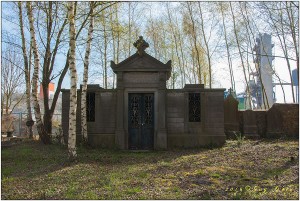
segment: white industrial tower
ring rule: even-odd
[[[274,87],[273,82],[272,76],[274,72],[272,66],[272,61],[274,60],[274,56],[272,54],[272,49],[275,45],[271,43],[271,35],[265,33],[263,34],[260,33],[256,40],[256,44],[252,51],[256,51],[256,56],[254,61],[256,69],[256,72],[251,75],[254,75],[254,79],[250,81],[250,86],[251,96],[256,99],[255,103],[257,109],[266,109],[271,108],[274,103],[275,99],[273,88]],[[264,92],[265,89],[265,94]]]

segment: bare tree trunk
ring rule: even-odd
[[[222,19],[223,25],[224,35],[226,46],[227,53],[227,57],[229,69],[231,81],[231,88],[232,88],[234,92],[235,90],[235,84],[233,72],[232,65],[231,57],[228,43],[227,34],[225,23],[225,19],[223,7],[223,2],[220,2],[221,8]]]
[[[245,3],[245,9],[246,15],[244,15],[248,23],[247,22],[249,29],[249,30],[251,33],[253,40],[255,40],[255,33],[254,35],[253,31],[250,26],[249,22],[250,20],[249,21],[249,16],[247,7],[248,3]],[[284,101],[286,104],[286,99],[285,92],[283,87],[282,82],[280,78],[274,70],[274,74],[277,78],[280,84],[283,94]],[[266,92],[262,83],[262,90],[266,97]],[[268,58],[268,63],[271,67],[272,66],[271,62]],[[262,82],[261,73],[259,77],[261,84]],[[253,23],[255,26],[258,31],[257,25],[254,23]],[[249,36],[250,38],[250,33]],[[258,72],[258,69],[257,70]],[[269,109],[269,106],[268,107]]]
[[[128,12],[128,24],[129,22],[128,27],[129,25],[128,29],[129,27],[128,36],[128,57],[130,56],[131,50],[131,44],[132,46],[131,41],[131,33],[132,35],[131,31],[132,33],[131,28],[131,2],[128,2],[128,7],[129,5]]]
[[[176,78],[175,75],[176,77],[175,73],[175,69],[173,66],[172,70],[172,74],[171,79],[172,77],[171,82],[171,88],[174,89],[175,89],[175,82]],[[172,55],[171,58],[173,62],[174,60],[174,49],[172,46]]]
[[[289,73],[290,78],[291,82],[291,87],[293,99],[294,104],[295,102],[295,97],[293,85],[293,81],[291,67],[289,60],[290,59],[286,59]],[[288,54],[286,41],[284,31],[282,28],[283,40],[283,42],[285,51],[284,55],[285,54],[287,58],[288,56]]]
[[[202,82],[201,64],[199,56],[199,52],[197,44],[197,36],[195,27],[195,23],[194,21],[192,9],[190,3],[191,5],[191,2],[187,2],[188,8],[189,13],[192,24],[193,33],[193,37],[194,45],[196,52],[196,56],[198,64],[198,81],[200,85]]]
[[[116,58],[116,62],[119,63],[120,51],[120,36],[121,38],[120,33],[120,29],[119,25],[120,26],[119,22],[118,13],[118,8],[116,3],[116,9],[117,9],[116,13],[116,17],[118,26],[117,37],[117,51],[116,51],[117,53]],[[114,73],[115,81],[116,79],[116,74]],[[116,83],[117,85],[117,80]]]
[[[48,134],[45,130],[44,127],[41,117],[40,108],[38,100],[38,93],[37,93],[39,74],[39,55],[35,36],[35,32],[33,22],[33,20],[31,2],[26,2],[26,3],[28,18],[30,26],[30,32],[32,45],[34,58],[34,70],[32,78],[32,95],[34,108],[36,121],[36,124],[39,135],[44,144],[50,144],[51,142],[50,136]]]
[[[20,58],[17,54],[13,46],[10,46],[2,49],[1,62],[1,114],[5,116],[1,116],[2,120],[2,130],[8,137],[12,137],[8,133],[12,134],[13,130],[13,125],[14,119],[11,115],[15,108],[23,99],[25,92],[22,96],[18,96],[16,93],[20,90],[24,91],[20,88],[25,83],[22,77],[24,72],[21,67]]]
[[[277,35],[280,41],[281,46],[283,51],[286,58],[286,60],[288,68],[290,78],[291,82],[291,87],[293,99],[293,102],[295,102],[295,98],[293,86],[293,81],[291,69],[290,62],[288,58],[289,57],[287,47],[285,36],[285,31],[283,27],[283,18],[282,9],[280,12],[280,17],[281,25],[280,29],[282,36],[282,40],[279,34],[279,29],[274,22],[275,20],[271,17],[271,21],[272,20],[277,31]],[[270,16],[273,14],[271,12],[268,7],[268,9]]]
[[[27,119],[27,121],[32,121],[32,117],[31,94],[31,78],[30,78],[32,66],[32,58],[33,54],[32,47],[32,43],[30,42],[29,56],[28,73],[28,77],[29,79],[27,84],[26,82],[28,89],[28,95],[26,90],[26,102],[28,114]],[[33,139],[33,131],[32,126],[28,126],[28,131],[30,140],[32,137]]]
[[[291,67],[290,63],[288,59],[287,60],[286,58],[288,67],[291,83],[291,87],[293,99],[294,104],[295,102],[295,97],[293,85],[293,80],[292,76]],[[285,56],[288,57],[288,54],[287,45],[285,31],[283,27],[283,26],[281,26],[282,36],[285,52]],[[281,24],[283,25],[283,16],[282,9],[280,6],[281,11],[280,9],[280,16]]]
[[[274,74],[277,78],[281,87],[283,93],[284,103],[286,103],[286,98],[285,93],[282,82],[279,76],[275,71],[274,69]]]
[[[113,16],[113,11],[114,13],[113,7],[111,8],[110,19],[111,35],[112,36],[113,48],[112,46],[113,50],[113,61],[116,62],[116,37],[114,25]],[[113,80],[112,87],[114,90],[115,82],[115,75],[113,72]],[[118,27],[118,23],[116,23],[117,25]],[[115,12],[117,12],[116,10]]]
[[[242,64],[243,69],[244,77],[246,84],[246,92],[249,97],[248,99],[249,101],[250,109],[252,108],[251,101],[250,92],[247,78],[246,73],[246,71],[243,58],[240,45],[238,38],[235,20],[235,17],[233,11],[231,2],[229,2],[230,6],[230,8],[232,16],[234,28],[234,32],[237,45],[240,57]]]
[[[46,23],[46,34],[47,42],[44,46],[44,50],[45,54],[43,61],[44,61],[41,71],[43,72],[42,82],[43,90],[45,92],[48,91],[48,87],[50,82],[53,78],[52,71],[53,71],[56,55],[62,41],[61,36],[63,35],[64,29],[68,22],[67,13],[61,26],[57,31],[58,31],[56,36],[55,26],[57,27],[58,12],[59,8],[57,8],[57,2],[53,2],[49,3],[45,3],[43,8],[41,5],[40,11],[44,12],[46,18],[46,22],[40,22],[42,23]],[[38,131],[44,131],[48,133],[46,137],[50,137],[52,129],[52,119],[53,115],[60,92],[62,83],[67,72],[69,68],[69,51],[68,51],[65,64],[61,72],[60,73],[59,78],[56,89],[54,93],[53,99],[50,107],[49,104],[49,94],[44,92],[44,107],[43,129],[38,129]],[[83,29],[88,21],[90,13],[86,13],[88,14],[84,15],[84,19],[80,26],[76,35],[76,40]],[[55,44],[53,49],[51,49],[52,44]],[[75,2],[75,10],[76,8],[77,2]],[[54,35],[55,37],[55,42],[53,43]],[[42,140],[44,143],[48,140]],[[39,133],[40,136],[45,134]],[[103,10],[107,8],[108,7],[104,7]],[[49,138],[49,142],[52,140]]]
[[[181,76],[181,85],[182,89],[184,85],[183,79],[184,75],[183,69],[183,65],[182,65],[178,49],[179,49],[178,46],[179,42],[176,35],[173,25],[173,22],[172,21],[170,12],[168,4],[167,5],[167,10],[169,22],[171,29],[174,40],[176,53],[179,65],[180,72]],[[174,82],[173,84],[173,89],[174,87]],[[172,55],[173,57],[173,54]]]
[[[195,59],[194,54],[196,54],[194,51],[194,49],[192,49],[191,52],[192,65],[192,69],[194,81],[193,84],[196,84],[197,82],[197,78],[196,80],[198,73],[199,75],[198,70],[200,69],[196,68],[198,69],[195,68],[196,64],[196,63]],[[191,40],[190,42],[192,43]],[[192,82],[191,83],[192,85]]]
[[[276,31],[276,35],[280,42],[281,47],[284,54],[284,55],[288,68],[291,82],[292,82],[292,77],[290,64],[288,52],[286,43],[285,38],[285,36],[283,26],[283,19],[282,13],[278,15],[280,15],[281,28],[279,28],[276,24],[277,20],[273,18],[273,14],[269,7],[265,5],[265,8],[268,12],[269,16]],[[291,83],[291,87],[293,99],[293,102],[295,102],[295,101],[294,93],[293,84]],[[281,31],[282,37],[281,39],[280,33]]]
[[[246,16],[243,11],[242,2],[239,2],[241,13],[243,17],[246,22],[246,27],[248,42],[250,43],[250,47],[254,47],[254,44],[251,43],[251,34],[254,42],[255,40],[255,35],[254,35],[250,25],[250,21],[248,17],[248,13],[246,8],[244,8],[246,12]],[[269,103],[268,97],[263,83],[262,80],[261,74],[259,71],[259,78],[261,85],[262,94],[262,98],[263,104],[265,109],[269,109],[270,108]],[[247,59],[248,71],[249,79],[250,81],[250,76],[249,67],[250,65],[248,60],[248,56],[249,52],[247,47]],[[268,62],[271,68],[272,68],[271,62],[270,62],[268,58]],[[256,69],[257,73],[260,69]],[[260,64],[257,65],[261,66]],[[262,45],[263,47],[265,46],[263,45]],[[254,56],[253,59],[254,61]],[[248,43],[247,44],[248,46]]]
[[[89,63],[89,59],[91,47],[92,38],[94,22],[94,14],[93,16],[94,3],[92,2],[90,2],[91,15],[90,16],[90,23],[89,27],[87,40],[86,49],[84,60],[84,68],[83,79],[81,97],[81,125],[82,131],[83,141],[86,142],[88,141],[87,128],[87,122],[86,103],[87,89],[88,77]]]
[[[187,64],[186,63],[186,59],[183,52],[184,52],[183,49],[181,32],[180,34],[179,32],[178,37],[178,46],[179,44],[181,58],[180,58],[182,62],[182,75],[180,75],[184,77],[180,79],[184,80],[181,82],[183,83],[182,86],[183,89],[185,82],[186,84],[186,68]]]
[[[42,74],[42,88],[44,97],[43,98],[44,111],[43,122],[44,128],[48,135],[51,136],[52,130],[52,120],[53,112],[50,111],[49,104],[49,97],[48,90],[49,92],[50,74],[51,54],[51,39],[53,24],[53,18],[52,14],[53,8],[52,9],[53,4],[50,0],[49,4],[49,8],[45,7],[46,10],[47,8],[47,17],[46,24],[47,22],[46,35],[46,48],[44,58]]]
[[[290,7],[288,7],[288,3],[288,2],[285,2],[286,6],[286,10],[288,15],[289,22],[289,26],[291,30],[291,33],[293,41],[293,45],[295,50],[297,63],[297,78],[299,81],[299,57],[298,46],[299,46],[297,41],[298,37],[297,37],[295,25],[293,13],[292,8],[291,2],[289,2],[290,3]],[[298,11],[299,13],[299,8]],[[296,25],[297,27],[297,24]]]
[[[103,24],[104,40],[104,85],[105,83],[104,88],[107,89],[108,85],[107,78],[108,74],[107,73],[107,50],[108,42],[106,41],[108,41],[107,37],[108,39],[107,32],[106,23],[105,12],[103,12]]]
[[[75,50],[76,46],[76,40],[75,19],[74,6],[74,2],[68,2],[68,8],[69,30],[70,41],[69,45],[70,49],[69,63],[69,67],[71,78],[70,83],[71,81],[70,94],[70,105],[69,118],[70,116],[69,125],[69,129],[68,148],[68,152],[69,160],[72,161],[76,159],[77,158],[76,147],[76,120],[77,98],[77,79],[76,62],[75,58],[76,54]]]
[[[19,17],[20,29],[22,41],[22,48],[24,64],[24,70],[26,86],[26,98],[27,116],[27,122],[30,121],[32,121],[31,102],[31,96],[30,89],[31,91],[30,73],[31,63],[32,62],[28,61],[31,60],[31,45],[30,48],[30,56],[29,60],[28,60],[25,39],[24,31],[23,26],[24,28],[23,22],[22,7],[22,3],[20,2],[18,2],[19,12]],[[32,126],[27,126],[29,137],[31,140],[33,137],[33,135]]]
[[[183,46],[184,42],[183,41],[183,36],[181,32],[180,34],[180,28],[178,26],[179,22],[178,21],[177,16],[175,16],[175,24],[177,25],[176,29],[177,27],[178,40],[177,42],[180,50],[180,54],[183,67],[182,65],[182,73],[184,74],[180,76],[183,76],[182,87],[183,89],[185,82],[186,84],[186,73],[187,63],[186,59],[184,55]]]
[[[206,37],[206,35],[204,30],[204,26],[203,15],[201,7],[200,2],[198,2],[198,5],[200,13],[201,23],[200,22],[203,37],[206,49],[206,53],[208,61],[209,71],[209,88],[213,87],[212,86],[212,78],[211,73],[212,75],[211,66],[211,57],[209,48],[208,41]]]

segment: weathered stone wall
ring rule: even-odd
[[[152,87],[154,88],[159,87],[159,73],[157,72],[124,72],[123,75],[123,87],[136,88],[147,88]]]
[[[184,121],[185,115],[184,111],[185,111],[184,105],[185,95],[183,91],[181,90],[174,90],[167,92],[166,97],[167,95],[166,102],[166,122],[168,134],[168,147],[180,147],[184,146],[185,133],[184,132]]]
[[[274,104],[267,113],[267,130],[266,137],[279,137],[283,136],[294,137],[299,138],[299,104]]]
[[[93,146],[110,147],[115,147],[115,135],[116,101],[116,94],[115,90],[106,90],[102,89],[98,86],[88,86],[88,92],[95,92],[95,122],[87,122],[88,132],[88,138],[89,144]],[[69,116],[69,111],[70,95],[69,90],[63,88],[62,93],[62,126],[64,138],[66,144],[68,140]],[[78,90],[77,105],[77,125],[76,129],[77,137],[77,142],[81,141],[82,137],[81,132],[81,117],[80,90]]]
[[[224,127],[225,133],[227,138],[235,138],[234,132],[240,131],[239,130],[239,121],[238,106],[239,102],[230,94],[224,101]]]
[[[69,116],[70,98],[70,90],[68,89],[62,89],[62,117],[61,122],[62,120],[62,126],[64,141],[67,145],[68,139],[69,121]],[[81,121],[81,115],[77,112],[80,111],[80,90],[77,90],[77,108],[76,121],[79,122]],[[76,134],[77,134],[76,139],[77,143],[81,138],[81,134],[80,136],[81,130],[81,125],[77,123],[76,126]]]
[[[265,137],[266,136],[267,122],[266,116],[267,112],[266,110],[257,110],[259,111],[255,111],[256,115],[256,119],[257,131],[258,136],[263,137]]]
[[[154,134],[153,132],[154,149],[165,149],[176,146],[183,147],[192,147],[214,145],[221,145],[225,142],[224,125],[224,101],[223,94],[225,89],[204,89],[204,84],[186,84],[183,89],[171,90],[166,90],[166,82],[170,78],[172,69],[170,60],[165,64],[154,58],[145,52],[141,53],[139,49],[139,51],[118,64],[111,62],[112,69],[117,76],[117,90],[105,90],[95,85],[88,85],[88,91],[95,92],[95,122],[88,122],[88,134],[89,144],[111,147],[115,146],[121,149],[128,149],[128,139],[133,133],[129,133],[128,124],[128,94],[133,93],[150,93],[154,94]],[[67,138],[68,127],[69,117],[68,119],[69,103],[69,90],[62,90],[63,94],[63,118],[62,123],[65,136]],[[198,95],[194,96],[193,108],[198,112],[193,111],[195,117],[193,121],[199,121],[198,102],[201,106],[200,110],[201,122],[189,122],[189,93],[200,93],[200,104]],[[77,132],[80,136],[80,103],[78,100],[77,119]]]
[[[258,137],[266,138],[281,137],[287,136],[288,137],[299,138],[299,104],[280,104],[276,103],[268,110],[254,110],[238,111],[239,125],[240,128],[239,131],[249,138]]]
[[[205,119],[204,120],[204,126],[205,136],[202,137],[203,141],[205,141],[205,144],[208,144],[223,145],[225,142],[226,137],[224,131],[224,89],[206,89],[205,92],[204,114]]]
[[[266,110],[248,110],[244,111],[239,111],[239,120],[240,126],[239,124],[240,132],[244,134],[245,137],[249,138],[253,138],[253,139],[265,136],[267,123],[266,118]]]
[[[257,138],[258,136],[258,129],[256,117],[256,111],[251,110],[247,110],[243,112],[243,133],[245,137],[250,138]]]
[[[181,90],[168,90],[167,93],[166,110],[167,108],[166,118],[167,122],[168,142],[168,148],[177,147],[195,147],[213,145],[221,145],[225,143],[224,124],[224,109],[223,104],[224,100],[223,95],[223,90],[217,90],[194,88],[188,88],[188,87]],[[201,115],[201,122],[189,122],[189,107],[188,101],[189,93],[200,93]]]
[[[105,90],[101,89],[103,90],[96,91],[95,102],[95,122],[88,122],[88,138],[89,144],[93,146],[110,147],[115,147],[115,137],[116,115],[116,92],[113,90]]]

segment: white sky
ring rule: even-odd
[[[217,63],[214,63],[213,68],[213,74],[216,81],[213,87],[218,88],[223,88],[230,89],[230,84],[229,73],[227,69],[227,59],[225,58]],[[284,59],[276,57],[273,62],[273,65],[276,71],[280,75],[281,79],[287,82],[290,82],[290,79],[288,71],[286,62]],[[236,84],[236,89],[237,93],[244,91],[245,87],[243,76],[241,69],[237,68],[238,62],[233,63],[234,68],[234,72]],[[12,24],[2,19],[2,29],[9,31],[10,33],[18,35],[19,33],[19,28],[16,24]],[[283,98],[282,91],[280,86],[277,86],[273,89],[276,93],[277,103],[284,103]],[[151,5],[152,11],[152,15],[159,15],[161,11],[158,4],[152,4],[149,2],[143,2],[146,4]],[[292,102],[291,90],[291,86],[284,86],[286,97],[287,102]],[[69,82],[69,78],[68,73],[65,77],[62,88],[70,88]],[[276,44],[279,42],[274,38],[272,38],[272,42],[275,43],[275,55],[281,55],[279,48]],[[9,10],[2,10],[2,15],[11,13]],[[65,58],[61,57],[62,59],[57,61],[56,63],[65,62]],[[296,69],[296,62],[292,62],[292,69]],[[2,4],[3,6],[3,1]]]

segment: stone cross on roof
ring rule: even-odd
[[[145,49],[149,47],[149,44],[144,40],[142,36],[139,36],[139,39],[134,43],[133,44],[137,49],[137,51],[140,56],[144,55],[145,51]]]

